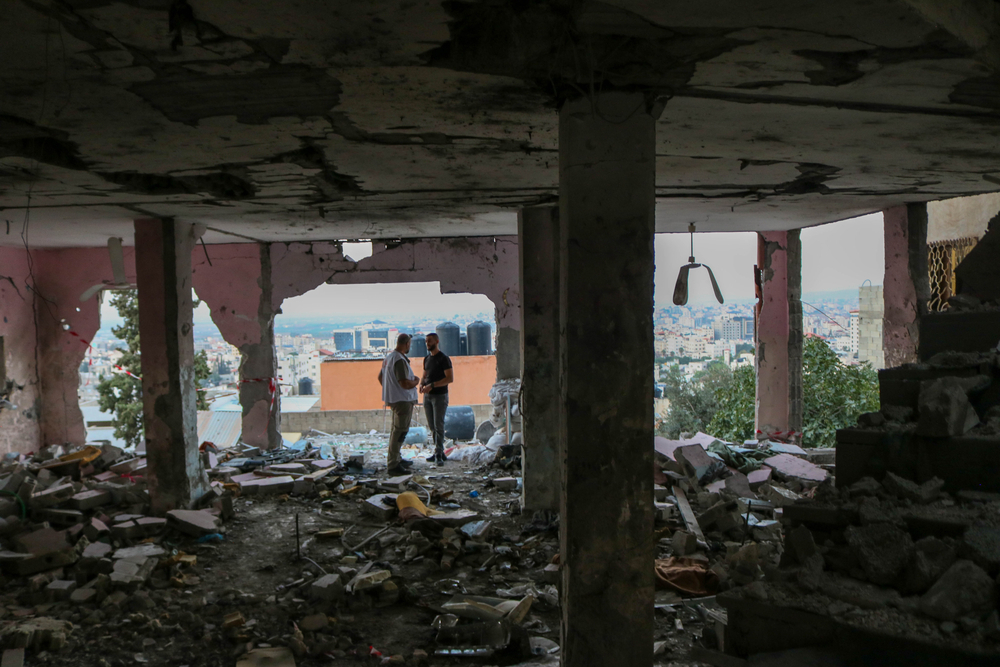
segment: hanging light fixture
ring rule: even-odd
[[[689,263],[680,268],[673,295],[673,304],[681,306],[686,305],[688,301],[689,291],[688,279],[690,270],[703,267],[708,271],[709,275],[716,298],[720,304],[724,303],[723,296],[712,271],[709,266],[695,262],[693,243],[693,237],[696,227],[694,223],[689,223],[689,229],[691,248],[691,254],[689,257]]]

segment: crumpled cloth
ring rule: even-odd
[[[657,559],[654,564],[658,588],[673,590],[685,595],[698,596],[714,595],[717,591],[720,583],[717,574],[709,568],[707,564],[693,559],[672,557],[665,559]]]
[[[419,498],[414,492],[405,492],[399,494],[396,499],[396,504],[399,511],[399,518],[404,521],[420,519],[443,513],[442,512],[428,508]]]

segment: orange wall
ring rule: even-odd
[[[356,410],[379,409],[383,406],[381,388],[377,378],[381,367],[381,360],[332,360],[321,363],[321,410]],[[496,380],[496,356],[451,356],[454,370],[455,381],[449,385],[449,405],[477,405],[490,403],[489,392]],[[422,358],[410,359],[412,368],[417,377],[422,377]]]

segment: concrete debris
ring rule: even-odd
[[[977,492],[947,493],[937,478],[919,484],[898,474],[887,474],[882,482],[866,476],[839,490],[828,482],[805,490],[801,498],[788,504],[774,503],[783,531],[782,543],[775,545],[764,540],[754,543],[759,572],[748,566],[754,559],[736,558],[744,547],[732,542],[730,558],[725,561],[727,578],[720,582],[720,602],[729,609],[744,609],[751,601],[757,614],[792,619],[798,610],[812,615],[808,627],[819,627],[815,618],[828,618],[840,627],[855,627],[865,633],[910,639],[963,651],[971,648],[994,655],[1000,651],[1000,620],[992,618],[998,595],[996,575],[1000,574],[1000,532],[995,518],[1000,512],[1000,495]],[[759,495],[765,499],[784,497],[764,485]],[[742,622],[731,632],[742,633],[751,629]]]
[[[952,565],[920,600],[920,609],[924,614],[940,620],[951,621],[970,615],[981,617],[992,609],[996,600],[995,582],[980,568],[969,560],[959,560]]]
[[[897,581],[903,570],[911,559],[914,548],[909,533],[887,523],[877,523],[864,526],[851,526],[845,532],[845,539],[851,548],[867,579],[873,583],[881,585],[890,585]]]
[[[973,429],[979,422],[979,418],[968,397],[968,383],[955,377],[946,377],[926,382],[920,386],[919,405],[918,409],[920,416],[916,433],[928,437],[946,437],[963,435]]]

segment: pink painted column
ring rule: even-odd
[[[146,219],[135,221],[135,238],[140,334],[142,346],[144,433],[149,470],[148,481],[153,513],[161,514],[172,509],[188,507],[207,490],[207,478],[198,452],[196,397],[194,370],[193,319],[191,256],[194,239],[191,223],[168,220]]]
[[[757,309],[755,330],[757,379],[755,421],[757,431],[764,434],[775,433],[800,432],[802,425],[802,323],[801,297],[801,247],[798,230],[783,232],[765,232],[758,235],[758,269],[761,275],[761,287]]]
[[[37,339],[34,311],[35,296],[26,283],[29,278],[27,254],[23,248],[3,247],[0,251],[0,336],[3,340],[1,364],[5,370],[0,382],[6,381],[7,388],[0,387],[10,404],[0,408],[0,453],[37,451],[41,442],[41,430],[39,417],[41,409],[41,383],[37,368],[35,354]]]
[[[929,282],[927,262],[927,219],[926,204],[920,203],[886,209],[883,213],[885,265],[884,284],[883,348],[886,369],[918,361],[920,318],[925,314],[929,291]]]

